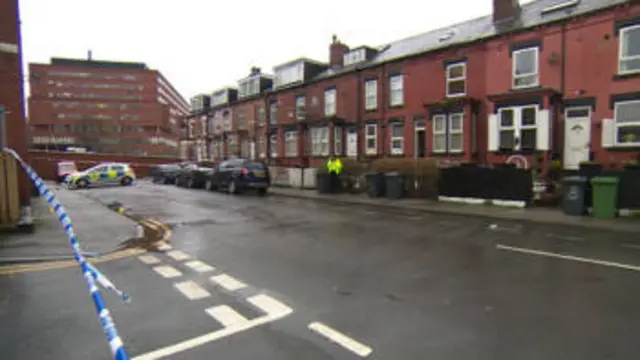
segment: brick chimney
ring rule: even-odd
[[[520,15],[520,7],[519,0],[493,0],[493,23],[501,23],[510,22],[518,19]]]
[[[338,68],[343,66],[344,55],[350,50],[348,46],[339,41],[336,35],[333,35],[332,40],[330,47],[330,56],[329,63],[331,68]]]

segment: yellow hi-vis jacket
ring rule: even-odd
[[[342,163],[340,159],[337,158],[332,160],[328,160],[327,165],[327,171],[330,173],[334,173],[337,175],[341,174],[343,167]]]

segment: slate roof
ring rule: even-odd
[[[455,45],[460,45],[494,37],[505,31],[494,26],[492,14],[485,16],[413,36],[377,47],[379,53],[369,61],[338,69],[329,69],[311,80],[317,80],[352,71],[357,67],[371,67],[410,56],[446,48]],[[571,1],[572,0],[537,0],[521,6],[521,12],[520,21],[506,31],[518,31],[552,22],[611,7],[633,1],[631,0],[581,0],[574,6],[556,11],[543,14],[542,10],[549,7]],[[454,35],[442,42],[440,39],[452,30]]]

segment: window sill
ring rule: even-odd
[[[640,78],[640,71],[636,72],[620,73],[618,73],[614,74],[612,78],[613,81],[628,80],[626,79]]]
[[[534,84],[536,85],[522,86],[512,86],[512,89],[511,87],[510,92],[523,92],[537,89],[541,89],[541,86],[538,84]]]
[[[468,95],[465,93],[460,93],[456,94],[446,94],[446,98],[449,99],[454,99],[466,97]]]
[[[640,143],[629,144],[623,143],[619,143],[621,144],[616,144],[612,147],[608,147],[604,148],[605,150],[610,151],[617,152],[621,152],[638,151],[640,148]]]
[[[389,104],[388,109],[400,109],[404,107],[404,104],[399,104],[397,105],[390,105]]]
[[[446,156],[464,156],[466,152],[462,151],[433,151],[432,153],[431,151],[431,156],[437,157]]]
[[[376,112],[379,110],[376,108],[372,109],[365,109],[364,112],[367,113],[371,113]]]

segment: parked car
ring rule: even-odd
[[[62,161],[57,163],[57,173],[56,175],[58,184],[59,183],[63,183],[68,175],[78,171],[75,162],[71,161]]]
[[[176,179],[176,185],[181,187],[192,188],[203,188],[207,179],[211,177],[215,163],[208,161],[200,161],[202,162],[193,163],[186,166],[179,170]]]
[[[245,190],[251,189],[255,189],[259,195],[265,195],[271,183],[270,173],[268,168],[264,163],[241,158],[237,158],[223,161],[214,167],[212,174],[205,182],[205,189],[210,191],[214,190],[225,191],[231,194],[236,194]]]
[[[116,185],[129,186],[135,181],[136,176],[133,170],[128,164],[122,163],[102,163],[100,164],[85,170],[75,172],[67,176],[66,180],[67,186],[71,189]]]
[[[192,162],[183,162],[181,163],[176,163],[159,165],[151,171],[152,177],[154,183],[171,184],[175,184],[176,182],[177,176],[183,168],[194,163]]]

